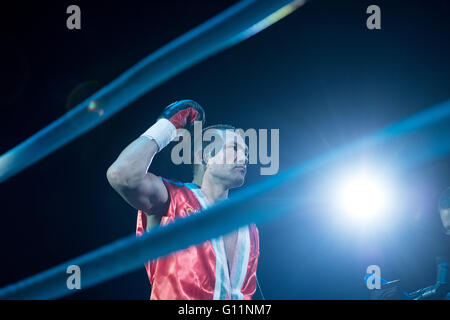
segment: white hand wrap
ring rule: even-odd
[[[158,151],[162,150],[166,146],[176,137],[177,131],[174,125],[168,120],[164,118],[160,118],[157,122],[141,135],[149,139],[154,139],[158,147]]]

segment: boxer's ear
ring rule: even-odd
[[[211,159],[215,157],[220,151],[223,146],[222,145],[221,141],[217,141],[216,143],[212,143],[207,146],[204,150],[203,152],[203,156],[204,164],[206,164],[207,165]]]
[[[203,150],[202,160],[204,165],[207,165],[210,160],[210,159],[214,157],[214,151],[210,150],[212,149],[207,147]]]
[[[201,149],[194,152],[194,164],[196,164],[200,165],[200,164],[204,165],[205,163],[203,159],[203,150]]]
[[[212,141],[204,148],[203,157],[205,164],[208,164],[209,160],[217,156],[223,148],[224,146],[224,139],[222,135],[221,136],[221,132],[216,130],[213,135]]]

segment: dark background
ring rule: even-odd
[[[189,69],[150,92],[107,121],[0,185],[2,219],[0,235],[1,265],[0,286],[4,286],[109,243],[134,232],[136,213],[115,193],[106,180],[106,170],[123,148],[153,124],[163,107],[178,99],[191,98],[205,106],[208,124],[227,123],[243,128],[280,128],[280,171],[448,99],[450,91],[450,6],[448,1],[350,1],[312,1],[261,33]],[[2,3],[2,37],[0,127],[0,152],[4,153],[56,119],[150,53],[230,6],[235,1],[39,1]],[[367,266],[375,263],[381,267],[382,277],[389,280],[401,278],[406,291],[426,286],[435,281],[435,256],[449,252],[448,242],[443,235],[437,208],[438,195],[450,184],[450,157],[445,155],[402,168],[403,156],[396,157],[396,185],[401,192],[394,215],[385,221],[381,230],[364,235],[352,228],[341,229],[329,223],[339,217],[339,211],[318,206],[303,207],[291,215],[260,226],[261,252],[258,274],[264,294],[268,299],[366,299],[369,293],[363,282]],[[82,299],[148,299],[151,290],[143,267],[137,271],[70,296]],[[153,172],[164,177],[186,181],[191,178],[189,167],[170,164],[170,148],[166,148],[154,161]],[[371,31],[366,28],[366,8],[373,3],[381,7],[382,29]],[[72,4],[81,6],[82,30],[66,29],[66,7]],[[260,180],[259,169],[250,167],[247,183]],[[374,158],[381,162],[393,150],[380,148]],[[316,180],[325,185],[332,179],[322,171]],[[295,201],[296,185],[292,185],[292,195]],[[418,140],[405,141],[406,148]],[[327,191],[323,199],[333,196]]]

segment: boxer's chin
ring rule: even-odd
[[[230,188],[236,188],[240,187],[244,184],[245,180],[245,175],[236,175],[232,181]]]

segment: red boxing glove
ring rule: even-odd
[[[174,125],[176,129],[190,129],[193,125],[194,121],[202,121],[203,126],[205,122],[205,113],[202,107],[196,102],[192,100],[182,100],[173,103],[166,107],[159,118],[159,119],[164,118],[170,121]]]
[[[199,104],[192,100],[182,100],[173,103],[166,107],[159,118],[157,122],[142,135],[143,136],[155,141],[158,146],[159,151],[172,141],[177,136],[177,129],[190,129],[193,125],[195,121],[202,121],[203,126],[205,122],[205,113],[203,109]]]

